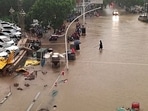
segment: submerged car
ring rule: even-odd
[[[119,14],[118,10],[114,10],[112,14],[116,16],[116,15],[120,15]]]

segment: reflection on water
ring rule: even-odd
[[[119,16],[113,16],[112,19],[112,30],[114,34],[117,34],[119,29]]]
[[[118,42],[118,39],[119,39],[119,35],[121,35],[119,34],[119,16],[114,16],[112,17],[112,38],[114,38],[114,40],[116,40],[114,41],[116,44],[118,44],[118,45],[112,45],[112,48],[116,49],[117,47],[120,47],[118,45],[120,45],[120,43]],[[116,41],[116,42],[115,41]]]
[[[117,33],[119,29],[118,30],[119,22],[119,16],[113,16],[112,19],[112,31],[115,33]]]
[[[113,22],[118,22],[119,20],[119,16],[113,16],[112,19]]]

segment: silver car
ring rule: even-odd
[[[0,36],[0,45],[5,46],[9,45],[10,46],[11,45],[15,45],[15,42],[8,37],[6,36]]]
[[[15,29],[9,29],[11,30],[5,29],[1,31],[7,33],[12,37],[17,38],[21,38],[21,34],[22,35],[20,31],[16,31]]]

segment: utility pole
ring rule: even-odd
[[[82,3],[83,7],[83,27],[85,24],[85,13],[84,15],[85,11],[85,0],[83,0],[83,5]]]
[[[22,7],[22,1],[21,0],[17,0],[18,10],[18,15],[17,13],[18,19],[18,25],[21,26],[21,18],[19,12],[21,11]]]
[[[22,4],[22,0],[18,0],[18,13],[19,11],[18,16],[18,21],[19,25],[21,28],[22,36],[25,37],[25,16],[26,14],[24,10],[23,9]]]

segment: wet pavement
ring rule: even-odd
[[[64,67],[66,63],[62,62],[60,68],[52,68],[49,60],[42,69],[41,66],[28,67],[28,71],[38,70],[38,74],[35,80],[29,81],[24,79],[23,75],[20,75],[12,79],[12,77],[6,77],[0,78],[0,90],[1,98],[5,96],[11,89],[12,95],[4,103],[0,105],[0,111],[37,111],[42,108],[50,109],[50,111],[54,110],[61,111],[101,111],[111,111],[109,110],[115,111],[119,107],[131,107],[131,102],[140,102],[140,106],[143,110],[147,111],[148,109],[147,102],[148,84],[147,80],[148,76],[147,74],[148,70],[148,51],[147,24],[142,22],[138,21],[138,15],[129,14],[125,14],[122,10],[119,10],[120,16],[112,16],[112,9],[107,8],[102,12],[100,17],[86,17],[86,25],[87,35],[80,38],[81,42],[80,49],[81,50],[76,52],[76,61],[69,61],[69,69],[67,72]],[[59,38],[56,43],[49,43],[47,36],[42,40],[48,42],[44,44],[44,47],[52,47],[56,51],[62,53],[65,51],[64,38]],[[99,40],[102,40],[103,44],[103,50],[101,53],[99,50]],[[18,90],[12,85],[17,82],[23,90]],[[25,82],[31,85],[28,87],[24,86]],[[33,102],[33,105],[30,110],[28,109]],[[47,74],[43,74],[42,71],[48,72]],[[63,76],[61,73],[63,70],[65,73]],[[39,93],[36,102],[34,100]],[[55,104],[58,108],[52,108]],[[72,31],[68,33],[72,33],[73,29]]]

